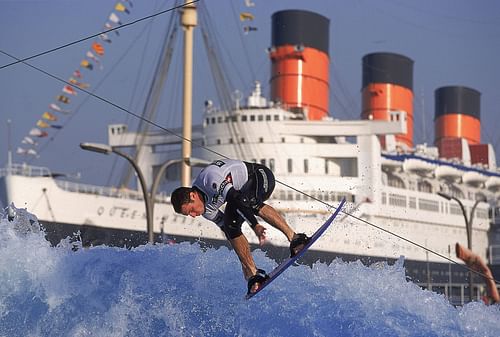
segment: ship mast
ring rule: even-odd
[[[191,147],[192,131],[192,80],[193,58],[193,34],[194,28],[197,24],[197,14],[195,4],[189,4],[190,0],[186,0],[186,6],[183,7],[181,21],[184,31],[184,70],[183,103],[183,133],[182,150],[181,177],[181,186],[191,186],[191,168],[188,164],[191,156],[192,146]]]

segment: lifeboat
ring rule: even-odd
[[[488,177],[478,172],[473,171],[469,171],[462,175],[462,181],[466,184],[473,186],[478,186],[486,182],[488,178]]]
[[[454,167],[447,165],[442,165],[438,167],[437,167],[434,173],[437,179],[456,182],[457,181],[462,177],[463,173],[464,172]]]
[[[382,169],[386,172],[394,172],[398,170],[402,167],[402,161],[393,160],[393,159],[384,158],[382,161],[381,166],[382,164]]]
[[[492,176],[488,178],[485,183],[485,187],[489,190],[495,192],[499,190],[500,190],[500,177],[494,176]]]
[[[410,159],[406,159],[403,164],[403,169],[405,172],[412,173],[423,176],[427,176],[431,173],[436,169],[436,165],[423,160],[411,158]]]

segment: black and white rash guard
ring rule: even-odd
[[[206,167],[202,170],[193,183],[193,186],[202,192],[205,200],[205,211],[203,215],[205,218],[214,222],[221,227],[223,226],[224,213],[219,209],[225,202],[234,203],[240,214],[253,228],[257,223],[256,219],[246,197],[241,194],[240,191],[249,178],[246,164],[242,161],[225,159],[226,160],[217,160]]]

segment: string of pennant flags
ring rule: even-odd
[[[78,94],[76,87],[83,89],[89,89],[91,84],[84,82],[85,71],[91,71],[95,68],[101,70],[105,69],[102,62],[106,49],[106,45],[112,44],[112,40],[107,33],[103,33],[93,40],[89,49],[85,54],[79,65],[67,81],[73,85],[65,85],[55,97],[55,101],[51,102],[48,106],[48,110],[42,113],[37,121],[26,136],[21,141],[22,145],[17,148],[17,154],[31,156],[38,156],[37,148],[39,140],[49,136],[50,132],[54,130],[59,130],[63,128],[62,122],[64,117],[71,113],[71,103]],[[134,8],[131,0],[119,0],[115,4],[103,27],[106,30],[112,29],[122,25],[120,18],[124,13],[130,14],[130,8]],[[119,30],[113,30],[116,36],[120,35]]]
[[[254,15],[250,12],[241,12],[239,16],[241,22],[248,23],[249,23],[254,20]],[[253,31],[257,31],[257,27],[248,24],[244,26],[243,25],[243,30],[244,34],[248,34]],[[250,0],[243,0],[245,1],[245,5],[248,9],[249,8],[255,7],[255,3]]]

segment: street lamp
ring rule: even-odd
[[[485,198],[477,199],[474,204],[471,210],[469,218],[467,216],[466,210],[464,205],[458,198],[454,197],[442,192],[437,192],[438,195],[448,200],[448,201],[452,200],[456,201],[459,205],[463,214],[466,226],[467,241],[468,249],[472,252],[472,225],[474,213],[477,206],[480,202],[486,202]],[[473,298],[473,287],[472,289],[473,273],[469,268],[469,301],[472,302]]]
[[[187,160],[181,159],[177,159],[169,160],[162,164],[158,171],[156,175],[153,183],[151,187],[151,216],[153,217],[154,212],[155,198],[157,189],[163,176],[166,169],[172,165],[182,162],[191,167],[204,167],[210,164],[212,162],[201,159],[194,158],[190,158]]]
[[[131,157],[124,153],[110,146],[104,144],[90,143],[81,143],[80,147],[85,150],[99,153],[108,155],[106,154],[114,153],[126,159],[132,165],[138,176],[142,191],[146,209],[146,219],[147,223],[148,243],[154,243],[153,219],[152,214],[151,200],[147,193],[147,189],[145,181],[143,174],[141,170],[137,164]]]

